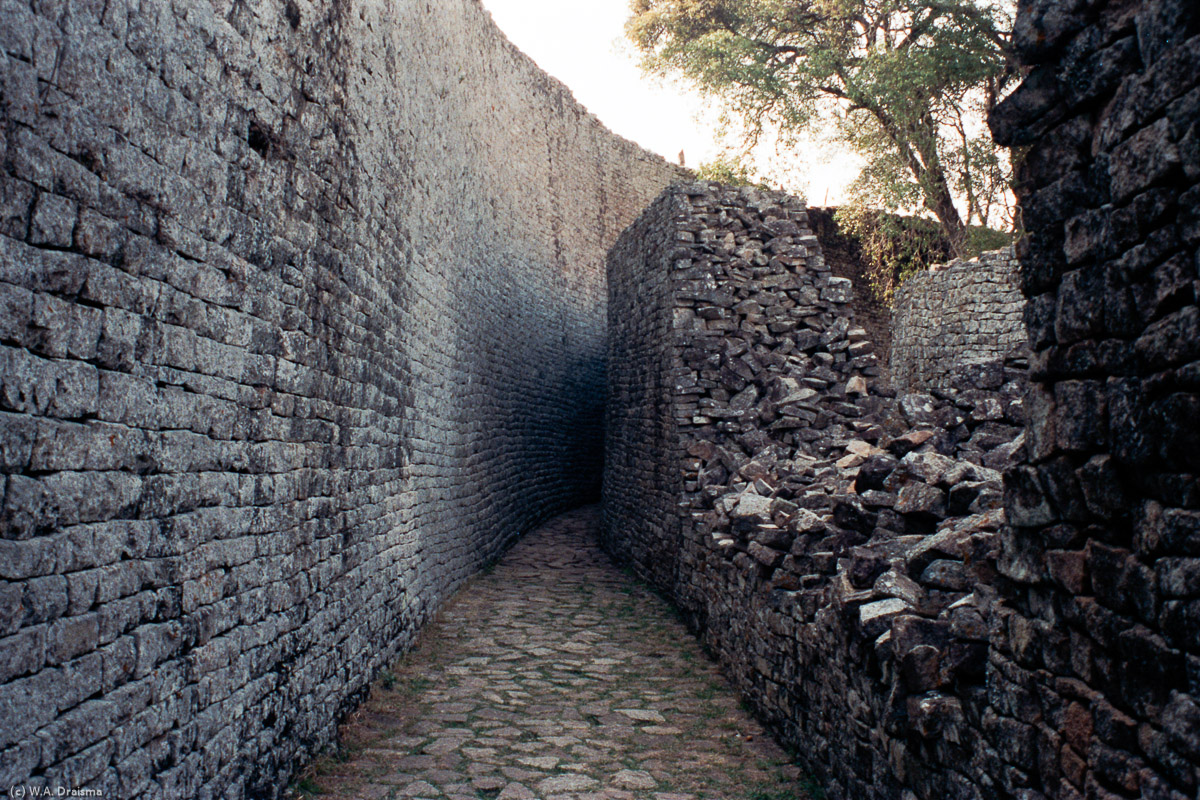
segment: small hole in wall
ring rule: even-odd
[[[266,158],[271,148],[271,137],[268,131],[257,121],[251,121],[249,126],[248,139],[249,146],[262,157]]]
[[[301,19],[300,10],[294,0],[288,0],[285,5],[284,12],[285,19],[287,20],[293,30],[298,29]]]

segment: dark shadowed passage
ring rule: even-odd
[[[422,634],[415,649],[373,686],[370,699],[342,728],[342,756],[317,762],[294,793],[317,792],[341,798],[605,798],[802,800],[808,797],[800,771],[743,708],[716,668],[663,601],[615,567],[597,546],[598,508],[589,507],[562,515],[522,538],[496,566],[470,583]]]

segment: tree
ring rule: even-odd
[[[755,178],[750,167],[738,160],[725,155],[721,155],[710,161],[703,163],[696,169],[696,176],[702,180],[714,181],[731,186],[753,186],[758,188],[767,189],[771,188],[768,184]]]
[[[998,102],[1015,73],[1009,45],[1011,19],[1001,0],[638,0],[633,0],[626,33],[645,57],[642,65],[655,73],[679,73],[724,102],[727,110],[745,123],[752,142],[771,124],[792,137],[817,122],[831,121],[840,137],[868,160],[854,187],[857,194],[893,210],[923,206],[937,218],[955,255],[966,252],[968,224],[987,224],[1007,186],[1004,164],[982,123],[983,114]],[[954,200],[957,194],[965,205],[965,220]]]

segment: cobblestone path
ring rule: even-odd
[[[659,597],[615,568],[596,544],[597,508],[569,512],[522,538],[490,572],[480,576],[456,596],[422,635],[416,648],[372,689],[371,697],[342,728],[343,753],[320,761],[297,786],[300,792],[346,798],[503,798],[571,798],[797,800],[810,797],[802,790],[802,774],[741,706],[715,666]]]

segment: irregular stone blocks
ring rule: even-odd
[[[866,353],[819,259],[773,261],[766,253],[791,252],[804,235],[804,209],[787,200],[710,187],[670,192],[635,223],[610,254],[610,459],[606,545],[675,599],[735,682],[836,798],[1190,798],[1200,786],[1196,550],[1200,502],[1197,273],[1200,9],[1188,2],[1154,0],[1145,3],[1023,4],[1013,36],[1028,75],[990,121],[1000,141],[1019,148],[1018,191],[1029,233],[1017,247],[1031,385],[1024,395],[1023,359],[961,351],[987,342],[947,335],[939,352],[922,349],[937,337],[919,318],[896,329],[901,381],[929,386],[930,395],[892,393],[870,383]],[[973,274],[959,265],[909,287],[919,309],[940,286],[954,283],[939,331],[980,314],[974,282],[1013,265],[1008,257]],[[624,323],[633,292],[650,292],[656,321],[641,328]],[[991,299],[1004,304],[995,336],[1014,335],[1011,289]]]
[[[831,797],[900,797],[906,784],[926,796],[948,785],[964,796],[983,796],[994,785],[965,748],[983,735],[981,720],[998,532],[1003,521],[1000,472],[1022,453],[1022,371],[994,361],[962,367],[935,395],[900,395],[870,382],[879,369],[864,332],[852,322],[850,281],[831,276],[809,227],[803,203],[784,195],[700,184],[671,188],[623,234],[609,255],[609,397],[605,481],[605,547],[673,599],[752,704],[812,770]],[[896,761],[913,764],[907,778]],[[973,759],[976,772],[958,771]]]
[[[1046,797],[1194,797],[1200,785],[1200,719],[1194,712],[1200,692],[1198,587],[1185,578],[1200,556],[1194,545],[1200,508],[1200,462],[1196,456],[1200,424],[1198,272],[1200,77],[1200,7],[1175,0],[1152,0],[1134,5],[1100,1],[1064,10],[1042,2],[1020,7],[1016,52],[1029,77],[993,114],[992,129],[1001,142],[1021,149],[1016,186],[1029,235],[1018,251],[1031,340],[1030,464],[1005,479],[1009,520],[999,581],[1005,625],[991,639],[990,663],[1023,700],[996,708],[997,721],[1020,719],[1039,733],[1037,759],[1009,758],[998,776],[1010,793],[1033,787]]]

